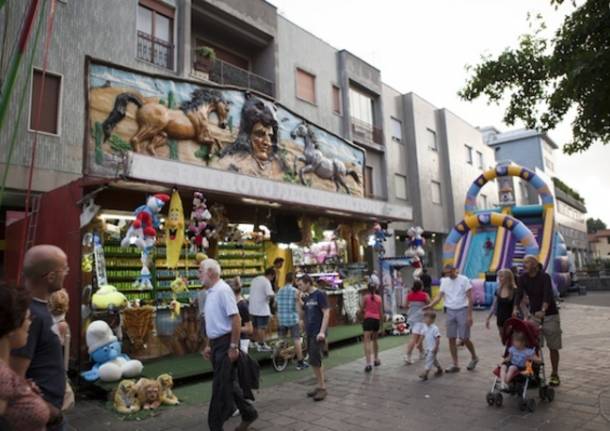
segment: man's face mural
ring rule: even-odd
[[[250,138],[252,149],[252,153],[255,158],[259,160],[266,161],[271,157],[273,130],[272,126],[266,126],[259,122],[253,126]]]

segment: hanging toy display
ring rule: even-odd
[[[205,234],[210,230],[211,226],[207,223],[211,220],[212,216],[210,212],[207,208],[206,201],[203,194],[200,192],[194,192],[193,197],[193,206],[189,222],[187,234],[189,239],[191,253],[205,252],[205,251],[209,246],[208,236]]]
[[[376,252],[382,257],[385,253],[385,248],[384,243],[386,242],[386,238],[390,236],[388,232],[378,223],[375,223],[373,227],[374,242],[373,247]]]
[[[425,243],[425,239],[422,236],[424,232],[423,228],[418,226],[409,228],[407,232],[407,249],[405,252],[405,256],[412,259],[412,263],[411,265],[415,270],[413,276],[418,279],[423,273],[423,262],[422,260],[425,255],[425,251],[423,247]]]
[[[174,269],[176,268],[180,259],[182,248],[185,243],[185,222],[183,208],[180,195],[176,189],[172,193],[167,219],[165,223],[165,232],[166,254],[167,267]]]
[[[150,254],[156,241],[157,231],[160,225],[159,215],[164,206],[171,198],[166,194],[156,194],[148,197],[146,204],[139,207],[134,211],[135,219],[128,229],[127,233],[121,242],[121,247],[127,247],[134,246],[141,250],[141,257],[142,267],[139,278],[134,283],[134,288],[145,290],[152,290],[151,275],[149,268],[149,262]]]

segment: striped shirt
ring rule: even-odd
[[[290,284],[286,284],[283,288],[279,290],[276,296],[277,314],[279,325],[285,327],[290,327],[298,324],[299,320],[297,309],[297,299],[298,293],[297,289]]]

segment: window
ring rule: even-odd
[[[336,114],[340,115],[341,113],[341,97],[340,88],[334,85],[332,87],[332,94],[333,112]]]
[[[438,151],[437,143],[436,138],[436,132],[430,129],[426,129],[426,134],[425,136],[427,143],[428,148],[434,151]]]
[[[407,179],[404,175],[395,174],[394,179],[395,190],[395,194],[396,198],[401,199],[407,200]]]
[[[312,104],[316,104],[315,91],[315,76],[311,74],[300,69],[297,69],[296,74],[296,94],[297,98]]]
[[[477,154],[478,168],[480,169],[484,169],[484,160],[482,152],[478,151],[476,152]]]
[[[373,195],[373,168],[369,166],[366,166],[364,178],[364,193],[366,197],[372,197]]]
[[[47,72],[44,76],[44,90],[43,87],[43,71],[34,68],[33,72],[31,94],[29,129],[33,131],[37,131],[55,135],[59,135],[60,108],[61,104],[61,76]],[[38,104],[41,100],[42,106],[38,110]],[[41,91],[45,91],[44,92],[41,99]]]
[[[466,161],[467,163],[472,165],[473,163],[473,150],[471,146],[465,145],[466,153]]]
[[[174,9],[152,0],[140,0],[138,7],[137,24],[137,54],[138,58],[169,69],[173,69],[173,29]]]
[[[394,118],[391,118],[390,122],[391,130],[392,141],[399,143],[403,142],[402,141],[402,122]]]
[[[544,157],[544,163],[547,169],[554,171],[554,164],[548,157]]]
[[[373,101],[371,97],[351,87],[349,90],[350,112],[351,117],[356,119],[373,127]]]
[[[431,197],[432,203],[439,204],[440,206],[441,202],[441,186],[440,182],[432,180],[431,183]]]

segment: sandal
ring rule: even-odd
[[[421,381],[427,381],[428,379],[428,374],[426,373],[422,374],[419,377]]]
[[[460,368],[458,366],[454,365],[445,369],[445,373],[456,373],[460,371]]]
[[[560,380],[558,375],[551,375],[549,381],[549,385],[552,386],[559,386],[560,384]]]
[[[435,376],[438,377],[442,376],[444,373],[443,369],[441,368],[440,368],[435,372]]]
[[[377,367],[381,365],[381,361],[378,359],[374,361],[374,366]]]

